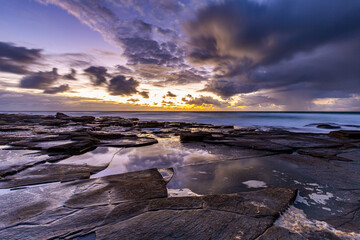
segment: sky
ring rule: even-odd
[[[210,111],[360,111],[360,1],[354,0],[144,0],[0,0],[0,111],[160,111],[165,110]]]

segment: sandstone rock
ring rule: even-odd
[[[117,133],[101,131],[92,131],[88,133],[93,137],[102,140],[117,139],[119,139],[125,136],[124,135],[123,133]]]
[[[328,129],[340,129],[341,127],[336,125],[328,124],[319,124],[318,123],[317,128]]]
[[[63,113],[59,112],[57,113],[56,113],[55,117],[58,119],[67,119],[71,116],[69,116]]]
[[[69,165],[57,164],[43,164],[24,170],[19,173],[5,178],[0,181],[0,189],[17,187],[48,183],[55,182],[61,182],[70,181],[78,179],[86,179],[90,178],[90,175],[100,171],[107,167],[84,166]]]
[[[281,227],[273,226],[266,230],[267,231],[264,233],[259,237],[255,240],[297,240],[306,240],[308,239],[299,234],[290,232],[290,231],[286,229]]]
[[[338,131],[333,131],[329,133],[330,136],[340,138],[358,139],[360,139],[360,131],[346,130],[340,130]]]
[[[165,123],[166,122],[150,121],[142,121],[138,122],[137,126],[139,126],[141,128],[160,128],[164,127]]]
[[[110,176],[96,179],[79,180],[66,183],[16,190],[0,196],[0,239],[40,239],[59,238],[70,239],[87,236],[99,239],[210,239],[254,239],[259,236],[271,226],[277,217],[292,201],[296,195],[296,191],[289,189],[269,189],[245,193],[191,197],[167,198],[166,183],[160,174],[156,169]]]
[[[211,133],[207,132],[183,132],[185,133],[180,133],[180,141],[185,143],[186,142],[196,142],[200,141],[200,142],[205,140],[206,138],[211,136]]]
[[[62,126],[68,123],[68,121],[67,120],[59,119],[55,119],[51,120],[47,120],[42,122],[42,125],[47,126]]]
[[[70,120],[74,122],[87,123],[92,123],[95,119],[95,117],[91,116],[85,116],[75,117],[69,116],[63,113],[58,112],[57,114],[56,112],[56,119],[65,120],[69,121]]]
[[[101,142],[102,147],[103,146],[114,147],[137,147],[146,146],[158,143],[158,141],[157,140],[153,138],[137,137],[130,137],[126,138],[123,138],[119,140],[106,140]]]
[[[87,152],[95,149],[96,148],[96,144],[97,142],[89,140],[84,140],[82,141],[74,142],[66,144],[55,146],[48,148],[47,151],[51,153],[69,154],[73,155],[86,153]]]
[[[74,122],[88,123],[92,123],[95,119],[95,117],[91,116],[83,116],[79,117],[72,117],[68,120],[70,120]]]

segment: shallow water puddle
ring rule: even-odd
[[[241,183],[245,184],[248,188],[263,188],[267,187],[266,183],[262,181],[254,180],[249,180]]]
[[[1,168],[5,169],[9,167],[9,166],[30,164],[36,162],[44,161],[44,160],[48,159],[48,155],[42,155],[37,152],[39,151],[29,150],[9,150],[3,149],[9,146],[2,146],[0,149],[0,158]]]
[[[70,140],[58,140],[60,141],[55,141],[41,142],[36,145],[35,146],[35,147],[43,149],[47,149],[51,147],[62,145],[74,142]]]
[[[35,188],[39,187],[41,191],[42,189],[42,187],[50,186],[58,184],[61,184],[61,182],[52,182],[50,183],[46,183],[36,184],[32,185],[24,186],[13,188],[0,189],[0,195],[4,195],[18,190],[28,189]]]
[[[59,162],[56,164],[66,164],[83,165],[100,166],[104,166],[108,165],[114,156],[116,154],[123,149],[117,148],[103,147],[99,147],[94,150],[81,155],[75,155]]]
[[[202,194],[212,194],[231,193],[249,191],[269,187],[297,188],[303,201],[297,201],[296,206],[302,209],[312,209],[317,215],[319,210],[328,213],[333,207],[336,196],[328,186],[322,186],[315,182],[309,182],[309,176],[303,176],[296,164],[280,159],[275,155],[260,154],[256,151],[248,152],[241,150],[228,154],[228,150],[214,151],[180,143],[178,138],[159,139],[158,144],[136,148],[125,148],[99,147],[95,150],[82,155],[74,156],[59,162],[59,164],[86,164],[96,166],[104,166],[108,164],[107,168],[91,176],[93,178],[153,168],[174,168],[174,175],[167,185],[168,189],[178,189],[169,191],[174,197],[177,193],[180,196],[191,193]]]
[[[107,157],[109,161],[109,166],[104,170],[96,174],[92,175],[92,178],[100,177],[108,175],[112,175],[127,172],[137,171],[152,168],[167,168],[172,167],[174,168],[198,161],[207,161],[214,160],[216,156],[204,150],[183,148],[178,146],[179,144],[175,142],[160,141],[158,144],[137,148],[124,148],[120,150],[117,148],[106,148],[113,152],[117,150],[111,158]]]
[[[280,171],[296,172],[296,166],[273,158],[261,157],[252,157],[247,159],[217,162],[213,162],[210,164],[205,164],[185,166],[179,166],[175,171],[175,175],[168,185],[169,188],[179,189],[182,188],[188,188],[199,194],[206,194],[229,193],[254,190],[254,188],[262,188],[283,185],[287,185],[288,179],[284,177],[280,178],[273,174],[273,170],[274,168]]]

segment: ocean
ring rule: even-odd
[[[281,128],[289,131],[300,132],[315,132],[324,133],[335,130],[333,129],[324,129],[316,127],[319,124],[330,124],[339,127],[338,129],[351,130],[360,130],[360,112],[217,112],[163,111],[117,111],[107,112],[96,111],[92,112],[88,111],[82,112],[63,112],[66,114],[73,116],[80,116],[89,115],[98,117],[99,116],[120,116],[126,118],[138,118],[141,120],[170,121],[193,122],[220,125],[233,125],[240,128],[245,127],[256,127],[265,130],[269,128]],[[2,112],[5,113],[19,113],[52,115],[57,112],[30,112]]]

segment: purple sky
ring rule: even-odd
[[[119,110],[178,110],[281,111],[285,110],[326,111],[360,111],[360,2],[356,0],[341,1],[337,0],[216,0],[210,1],[140,0],[12,0],[0,2],[0,110],[51,110],[55,111],[76,110],[94,111]]]

